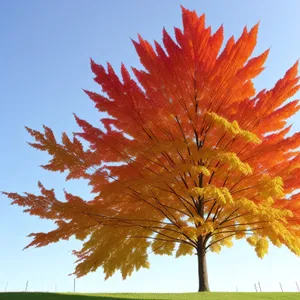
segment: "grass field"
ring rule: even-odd
[[[25,293],[0,293],[0,300],[18,300],[16,299],[25,300],[90,300],[94,299],[105,300],[117,300],[115,299],[132,300],[136,299],[145,300],[182,300],[251,300],[261,299],[266,300],[300,300],[300,293],[212,293],[197,293],[169,294],[156,293],[144,294],[125,293],[121,294],[75,294],[65,293],[61,294],[57,293],[38,293],[40,292],[32,293],[29,292]]]

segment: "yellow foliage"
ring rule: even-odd
[[[254,202],[250,200],[245,197],[243,197],[235,201],[235,206],[239,208],[245,210],[243,211],[248,211],[254,214],[255,216],[258,212],[259,213],[258,207]]]
[[[199,187],[193,188],[190,190],[192,196],[196,197],[198,196],[203,197],[207,200],[208,199],[214,199],[218,202],[222,204],[231,204],[233,203],[233,199],[228,189],[224,187],[218,188],[216,186],[212,185],[208,185],[200,189]]]
[[[262,177],[261,184],[262,186],[261,191],[261,195],[265,197],[281,198],[285,195],[284,192],[283,186],[283,182],[282,178],[278,176],[273,178],[271,176],[267,175],[263,175]]]
[[[282,243],[279,238],[274,232],[270,232],[268,236],[268,237],[274,246],[279,247],[283,246],[282,245]]]
[[[197,160],[201,159],[204,160],[211,159],[218,160],[229,165],[229,169],[232,170],[237,170],[246,175],[252,174],[252,170],[249,164],[247,163],[242,162],[236,153],[223,151],[217,149],[203,148],[199,149],[193,145],[190,148],[191,154],[188,159]],[[217,171],[217,169],[212,168],[209,170],[205,168],[201,168],[200,170],[206,174],[211,171]]]
[[[246,233],[244,232],[238,232],[235,234],[235,238],[238,240],[243,239],[246,235]]]
[[[182,175],[186,173],[187,173],[191,174],[194,179],[194,180],[198,180],[198,176],[201,174],[203,174],[205,176],[210,176],[210,172],[205,166],[197,165],[193,164],[195,163],[180,163],[182,164],[177,164],[176,167],[173,168],[171,172],[163,169],[161,173],[160,172],[160,177],[157,178],[159,183],[159,179],[163,176],[166,179],[170,177],[171,178],[180,174]]]
[[[194,249],[191,245],[184,243],[180,243],[180,244],[176,252],[176,258],[180,257],[178,256],[192,255],[194,253]]]
[[[247,141],[257,144],[261,143],[261,140],[253,133],[249,131],[243,130],[240,128],[238,122],[235,120],[231,123],[224,118],[213,112],[207,112],[206,114],[210,120],[211,120],[217,125],[221,127],[227,132],[231,133],[233,135],[239,135],[245,139]]]
[[[233,246],[232,237],[230,237],[225,239],[221,241],[220,240],[220,244],[229,248],[231,248]]]
[[[199,226],[196,230],[197,230],[196,233],[197,231],[197,236],[204,236],[208,234],[209,233],[213,232],[215,228],[215,226],[213,222],[208,221],[203,224],[204,225]]]
[[[256,246],[256,245],[258,241],[258,237],[257,235],[253,235],[249,237],[245,240],[252,246]]]
[[[181,231],[192,239],[196,239],[197,237],[197,232],[195,227],[191,226],[183,226],[182,228],[181,226]]]
[[[221,245],[218,243],[216,243],[212,245],[211,244],[210,249],[211,251],[216,253],[220,253],[221,249]]]
[[[191,169],[191,171],[194,175],[198,175],[202,173],[205,176],[210,176],[211,173],[210,172],[206,167],[202,166],[193,166],[189,169]]]
[[[173,251],[175,247],[175,243],[158,240],[155,240],[151,245],[151,246],[153,253],[160,255],[172,255]]]
[[[265,201],[262,203],[266,206],[269,207],[273,205],[274,203],[274,199],[271,197],[267,197]]]
[[[269,244],[267,239],[265,238],[260,238],[257,242],[255,246],[255,250],[259,258],[263,258],[268,252]]]
[[[228,163],[229,165],[229,170],[233,169],[237,169],[238,170],[243,174],[247,175],[252,174],[252,170],[249,164],[247,163],[243,163],[238,157],[235,153],[227,152],[218,152],[215,158],[221,161],[221,162]]]
[[[192,223],[197,224],[199,223],[201,226],[204,222],[204,221],[203,217],[202,217],[198,215],[194,215],[193,217],[189,217],[187,220],[187,221]]]

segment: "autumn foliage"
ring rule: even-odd
[[[175,28],[176,41],[163,29],[163,46],[155,41],[153,46],[140,36],[133,43],[145,70],[132,69],[135,79],[122,63],[120,79],[109,63],[106,68],[91,61],[91,68],[95,75],[95,81],[102,87],[102,92],[85,91],[100,112],[106,112],[110,117],[101,119],[105,129],[100,129],[75,115],[76,121],[82,130],[71,139],[63,132],[61,142],[57,141],[51,129],[44,125],[44,133],[26,128],[35,141],[29,144],[35,148],[47,152],[53,157],[43,168],[50,171],[67,172],[67,180],[85,178],[92,188],[94,199],[86,200],[65,191],[65,200],[57,199],[53,189],[47,189],[39,182],[41,195],[5,193],[15,204],[26,207],[24,212],[53,220],[58,228],[47,233],[32,233],[33,240],[28,246],[41,247],[75,235],[77,239],[84,240],[82,250],[73,252],[78,258],[75,274],[79,277],[103,267],[106,278],[112,276],[116,270],[120,270],[124,279],[139,268],[149,268],[148,252],[179,256],[197,254],[199,270],[199,290],[208,290],[205,256],[206,251],[219,252],[223,246],[230,247],[235,239],[246,239],[261,259],[268,251],[269,241],[277,247],[284,245],[294,253],[300,256],[300,195],[297,191],[300,186],[300,133],[289,134],[291,127],[287,125],[287,119],[299,110],[298,100],[289,100],[299,89],[298,62],[293,65],[272,89],[256,92],[252,80],[263,71],[269,50],[256,57],[250,58],[256,44],[258,25],[249,30],[245,28],[237,41],[232,36],[223,47],[223,26],[213,34],[210,27],[205,27],[205,15],[198,17],[196,12],[182,8],[183,30]],[[85,150],[79,139],[89,142],[89,148]]]

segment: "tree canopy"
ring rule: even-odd
[[[10,193],[5,193],[15,205],[24,206],[27,213],[55,221],[57,227],[54,231],[32,233],[33,240],[26,248],[31,246],[40,247],[74,236],[84,242],[81,250],[73,252],[78,258],[74,274],[79,277],[103,267],[107,279],[120,269],[124,279],[140,268],[149,268],[148,256],[150,251],[154,253],[179,256],[197,254],[203,258],[207,251],[219,252],[223,246],[230,247],[235,239],[246,239],[261,259],[268,251],[269,242],[278,247],[285,244],[294,254],[300,255],[300,195],[297,190],[300,186],[300,133],[290,134],[291,126],[287,126],[287,120],[299,110],[298,100],[289,100],[299,90],[298,61],[291,67],[271,90],[256,91],[252,80],[262,72],[269,50],[255,57],[251,57],[256,44],[258,24],[249,30],[245,28],[237,41],[232,36],[224,45],[223,40],[223,25],[214,33],[205,24],[205,15],[198,16],[195,11],[190,11],[182,7],[183,30],[175,28],[175,40],[163,29],[163,46],[154,40],[154,46],[140,36],[133,43],[144,69],[132,68],[132,75],[122,63],[120,78],[109,63],[106,68],[91,61],[91,68],[102,91],[95,92],[85,91],[100,112],[106,112],[110,117],[101,119],[104,129],[96,127],[75,115],[75,119],[82,131],[74,134],[72,139],[64,132],[60,143],[55,137],[51,129],[44,125],[44,132],[26,128],[36,142],[30,144],[33,148],[50,153],[51,159],[43,168],[48,171],[67,172],[66,180],[84,178],[92,188],[93,199],[87,200],[65,191],[65,200],[58,200],[53,189],[47,189],[39,182],[41,195]],[[85,149],[79,139],[87,140],[89,147]],[[203,271],[205,261],[200,259],[199,268]]]

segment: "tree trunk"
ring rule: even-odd
[[[198,273],[199,287],[198,292],[202,292],[209,291],[208,277],[206,259],[206,254],[205,247],[202,242],[202,238],[200,238],[198,242],[197,256],[198,260]]]

